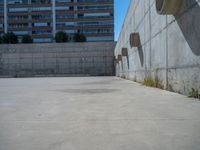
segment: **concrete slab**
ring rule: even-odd
[[[181,95],[143,86],[134,82],[120,79],[113,77],[96,77],[72,78],[34,78],[12,79],[0,79],[0,150],[134,150],[200,150],[200,102],[194,99],[190,99]]]

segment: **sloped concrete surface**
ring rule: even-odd
[[[0,79],[0,150],[200,150],[200,102],[194,99],[190,99],[181,95],[157,89],[145,87],[139,84],[133,82],[112,77],[91,77],[78,78],[36,78],[14,79]]]

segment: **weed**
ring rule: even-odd
[[[144,79],[144,85],[151,87],[156,87],[155,81],[150,77],[148,77]]]
[[[195,98],[200,99],[200,95],[199,91],[193,88],[192,88],[190,92],[189,93],[189,97],[191,98]]]
[[[148,77],[144,79],[144,85],[151,87],[156,87],[157,88],[164,89],[164,88],[160,80],[157,78],[154,79],[150,77]]]
[[[126,76],[124,75],[122,75],[121,78],[126,79]]]
[[[168,90],[172,92],[175,92],[175,90],[174,90],[172,85],[170,83],[168,86]]]

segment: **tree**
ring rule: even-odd
[[[30,35],[24,35],[22,38],[22,43],[33,43],[33,40]]]
[[[0,44],[3,42],[2,39],[1,35],[0,38]]]
[[[58,31],[56,34],[55,38],[56,42],[57,43],[68,42],[69,38],[66,32],[62,31]]]
[[[86,38],[84,34],[82,33],[77,33],[73,36],[75,37],[73,38],[75,42],[86,42]]]
[[[9,32],[9,33],[4,34],[2,38],[2,42],[8,44],[14,44],[18,43],[18,38],[13,32]]]

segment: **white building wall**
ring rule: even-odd
[[[192,88],[200,90],[200,45],[198,41],[200,40],[200,7],[195,0],[186,0],[184,6],[178,15],[159,15],[156,11],[154,0],[132,0],[126,17],[124,23],[115,51],[115,57],[120,54],[123,47],[128,48],[129,69],[127,62],[127,57],[123,57],[123,61],[116,65],[116,70],[117,76],[119,76],[139,82],[144,82],[144,78],[150,77],[154,79],[158,78],[162,85],[166,89],[185,94],[188,94]],[[139,33],[141,42],[141,48],[134,47],[130,47],[129,39],[130,33],[134,32]],[[121,64],[123,62],[123,70]]]

